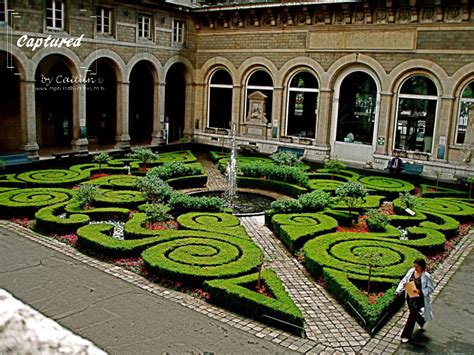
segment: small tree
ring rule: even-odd
[[[271,155],[270,157],[276,165],[281,166],[291,166],[289,167],[301,166],[302,162],[301,163],[302,157],[298,157],[294,154],[288,151],[279,151],[281,152],[276,152]]]
[[[78,205],[81,209],[90,206],[99,190],[97,186],[89,184],[84,184],[86,185],[80,185],[78,190],[76,190],[75,195],[75,200],[77,201]]]
[[[467,180],[467,182],[469,185],[469,199],[473,198],[472,197],[472,190],[474,183],[474,176],[470,176]]]
[[[173,192],[173,190],[167,183],[153,175],[149,175],[142,177],[138,178],[135,182],[135,186],[142,194],[148,203],[166,203],[170,198]]]
[[[331,159],[327,159],[324,163],[324,168],[328,170],[332,175],[332,179],[334,179],[334,175],[337,174],[347,166],[343,163],[336,157],[336,158]]]
[[[388,216],[380,212],[379,210],[375,209],[371,209],[367,211],[367,216],[366,223],[369,230],[373,232],[381,232],[385,231],[385,229],[389,222],[389,220]]]
[[[158,153],[154,153],[151,149],[145,148],[140,148],[135,150],[127,155],[128,158],[138,160],[143,168],[146,169],[148,164],[158,159]]]
[[[98,163],[99,165],[99,174],[103,173],[102,172],[101,169],[102,168],[102,164],[106,164],[111,160],[111,156],[106,152],[102,152],[93,157],[93,161],[94,163]]]
[[[417,197],[413,195],[412,196],[409,192],[399,193],[399,198],[403,208],[409,208],[411,209],[415,207],[418,201]]]
[[[363,204],[368,193],[366,189],[362,184],[355,182],[347,182],[337,187],[335,192],[336,196],[344,202],[347,205],[350,215],[354,209]]]
[[[376,251],[369,248],[370,249],[365,249],[365,250],[358,253],[358,255],[366,264],[368,268],[368,276],[367,295],[369,298],[370,294],[371,282],[371,277],[372,269],[373,267],[381,264],[382,259],[382,255],[381,253]]]

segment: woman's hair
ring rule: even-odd
[[[427,263],[426,265],[426,263],[425,259],[421,258],[419,258],[415,260],[414,263],[415,264],[419,265],[423,271],[425,271]]]

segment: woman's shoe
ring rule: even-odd
[[[404,343],[406,343],[411,339],[407,338],[401,338],[401,342]]]

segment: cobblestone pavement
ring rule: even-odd
[[[106,273],[126,281],[152,294],[174,302],[220,322],[289,350],[304,353],[359,353],[363,354],[382,353],[394,353],[399,345],[399,335],[408,313],[405,307],[395,314],[379,332],[372,339],[342,308],[327,292],[313,281],[304,268],[289,254],[281,243],[263,223],[263,217],[242,217],[241,221],[257,245],[263,249],[268,260],[266,265],[276,271],[295,302],[303,312],[307,321],[307,338],[301,338],[235,314],[176,291],[164,288],[132,272],[85,255],[75,249],[48,237],[40,235],[30,230],[25,229],[6,221],[0,221],[0,227],[29,239]],[[464,237],[441,267],[433,274],[437,286],[432,298],[438,295],[472,249],[474,232]],[[225,180],[222,175],[210,160],[198,157],[209,177],[208,189],[225,189]],[[237,348],[231,352],[240,352]]]

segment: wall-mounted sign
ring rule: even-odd
[[[383,146],[384,144],[385,146],[385,137],[378,137],[377,141],[377,145]]]

